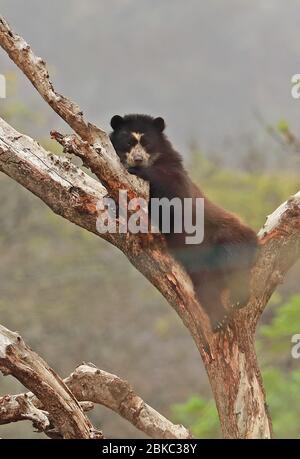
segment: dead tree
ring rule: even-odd
[[[0,397],[0,425],[23,420],[30,420],[37,431],[43,432],[51,438],[64,438],[99,439],[103,438],[102,432],[94,428],[83,412],[93,409],[94,404],[100,404],[109,408],[117,413],[149,436],[155,438],[171,438],[184,439],[191,438],[190,432],[182,426],[173,424],[144,402],[134,391],[128,382],[114,375],[101,370],[90,364],[82,364],[67,378],[63,381],[40,357],[27,346],[18,334],[12,332],[0,325],[0,369],[4,375],[12,374],[32,392]]]
[[[145,182],[127,173],[121,165],[108,137],[104,131],[87,122],[78,106],[54,90],[44,61],[35,55],[28,44],[12,31],[4,19],[0,19],[0,45],[31,82],[43,98],[62,119],[73,129],[74,133],[66,136],[56,133],[51,133],[63,146],[65,150],[81,158],[83,164],[95,174],[98,180],[93,179],[66,159],[47,152],[34,140],[16,131],[4,121],[0,120],[0,170],[29,190],[43,201],[57,214],[112,243],[122,251],[128,259],[161,293],[178,314],[192,336],[205,366],[218,411],[224,438],[270,438],[272,434],[271,420],[267,408],[265,393],[254,347],[255,331],[259,319],[272,293],[298,258],[300,247],[300,193],[295,194],[268,217],[266,223],[260,232],[260,249],[252,275],[252,295],[247,307],[235,313],[230,324],[224,332],[215,334],[211,331],[207,316],[196,299],[190,279],[183,270],[167,252],[163,237],[159,234],[98,234],[96,226],[97,219],[101,218],[98,204],[105,195],[116,198],[119,189],[127,190],[129,198],[147,197],[148,190]],[[48,409],[45,398],[47,394],[35,393],[46,411],[55,419],[55,415]],[[0,351],[0,365],[5,371],[6,365]],[[23,383],[34,392],[27,379]],[[83,430],[89,429],[87,424],[82,426]],[[4,337],[4,360],[6,354]],[[10,370],[19,379],[19,374]]]

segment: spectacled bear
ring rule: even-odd
[[[192,213],[195,208],[195,198],[204,198],[204,238],[201,244],[193,245],[186,244],[186,235],[184,231],[180,234],[172,232],[172,226],[170,233],[165,235],[168,248],[172,255],[182,264],[192,280],[197,297],[210,318],[212,329],[217,332],[228,323],[228,313],[223,303],[222,293],[227,289],[232,307],[242,308],[249,300],[250,286],[250,271],[254,261],[258,243],[256,233],[250,228],[242,223],[238,217],[211,202],[191,180],[182,163],[182,159],[178,152],[174,149],[164,133],[165,125],[164,119],[160,117],[154,118],[148,115],[132,114],[123,117],[116,115],[112,117],[111,122],[112,132],[109,137],[122,163],[129,172],[148,181],[150,185],[150,198],[166,198],[171,199],[177,196],[183,202],[183,198],[193,198]]]

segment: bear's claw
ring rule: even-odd
[[[214,333],[218,332],[222,330],[227,326],[229,317],[226,313],[223,318],[215,323],[213,327],[213,331]]]

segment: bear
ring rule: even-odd
[[[121,162],[129,172],[149,182],[150,188],[150,202],[152,198],[166,198],[170,200],[176,197],[182,201],[186,198],[192,198],[192,217],[194,222],[195,202],[196,197],[204,199],[204,236],[202,242],[198,244],[187,244],[185,230],[180,233],[174,232],[174,214],[171,215],[171,223],[169,233],[164,234],[169,252],[185,269],[192,281],[197,298],[209,317],[212,329],[215,333],[225,328],[229,322],[231,309],[240,308],[246,305],[250,296],[250,272],[253,267],[258,246],[258,240],[255,231],[246,225],[235,215],[210,201],[200,189],[193,183],[183,165],[181,155],[175,150],[165,134],[165,122],[163,118],[139,114],[131,114],[123,116],[116,115],[111,118],[111,128],[110,139]],[[228,311],[224,304],[224,292],[228,292],[229,300],[231,307]],[[157,223],[161,231],[161,217]]]

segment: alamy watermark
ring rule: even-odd
[[[99,214],[96,225],[97,231],[102,234],[105,233],[125,233],[129,232],[133,234],[142,233],[157,233],[160,231],[164,234],[173,233],[185,233],[185,244],[200,244],[204,238],[204,198],[187,198],[181,199],[175,196],[173,199],[163,198],[150,198],[150,206],[145,198],[134,198],[128,201],[127,190],[119,190],[118,206],[113,198],[105,197],[99,201],[97,207]],[[151,218],[149,218],[148,208],[150,211]],[[160,230],[157,223],[160,222]]]
[[[299,359],[300,357],[300,334],[294,334],[291,339],[291,341],[294,345],[292,346],[291,353],[292,358],[297,359]]]
[[[0,74],[0,99],[2,98],[6,98],[6,79],[4,75],[2,74]]]
[[[291,94],[294,99],[299,99],[300,97],[300,74],[294,74],[291,79],[292,86],[291,90]]]

